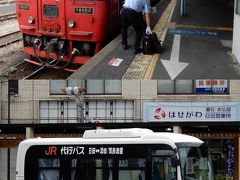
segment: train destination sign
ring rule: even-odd
[[[84,14],[93,14],[93,8],[79,7],[77,8],[75,8],[75,13]]]
[[[18,7],[19,10],[29,10],[29,5],[27,5],[19,4]]]

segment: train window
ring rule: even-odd
[[[44,17],[49,18],[57,18],[58,16],[58,7],[54,5],[44,5]]]

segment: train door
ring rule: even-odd
[[[56,0],[58,1],[52,0],[47,0],[41,1],[43,0],[38,0],[38,6],[39,12],[38,10],[39,24],[38,29],[41,34],[52,36],[60,37],[65,36],[65,1],[63,0]]]

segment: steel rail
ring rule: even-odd
[[[30,74],[28,75],[23,78],[22,79],[22,80],[26,80],[31,78],[37,75],[39,74],[37,73],[39,73],[45,69],[47,68],[44,66],[43,66],[41,67]],[[53,60],[49,63],[52,64],[57,60]]]
[[[16,14],[17,13],[11,13],[13,14],[9,14],[1,15],[0,17],[0,21],[10,20],[11,19],[15,19],[17,17]]]
[[[8,36],[19,33],[21,31],[17,30],[15,31],[1,35],[0,34],[0,38],[4,38],[4,37]]]
[[[22,37],[17,37],[12,39],[10,39],[12,38],[8,39],[2,43],[1,42],[0,44],[0,48],[1,48],[12,43],[14,43],[22,40]],[[20,31],[19,30],[6,34],[0,36],[0,43],[1,41],[1,39],[5,38],[12,35],[20,33]]]

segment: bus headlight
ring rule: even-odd
[[[31,16],[29,16],[28,19],[27,19],[29,24],[33,24],[34,22],[34,18]]]
[[[71,28],[75,27],[75,23],[76,24],[74,20],[69,20],[68,23],[68,27]]]

